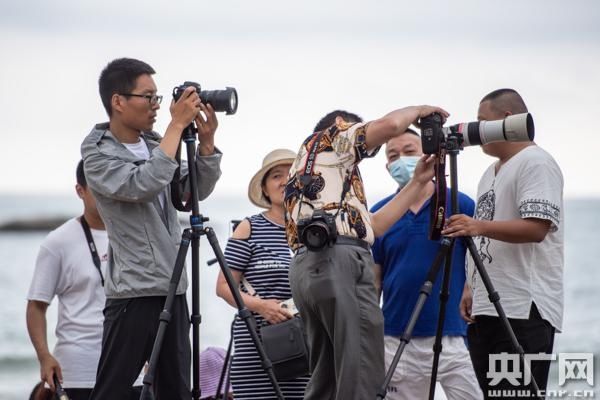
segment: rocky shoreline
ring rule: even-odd
[[[52,231],[72,217],[68,216],[56,216],[54,217],[45,217],[26,219],[18,219],[7,221],[0,223],[0,232],[21,232],[44,231]]]
[[[37,232],[35,231],[45,232],[52,231],[73,217],[71,216],[56,216],[52,217],[45,217],[21,219],[17,219],[0,222],[0,232]],[[180,223],[182,227],[189,227],[189,220],[186,218],[180,218]]]

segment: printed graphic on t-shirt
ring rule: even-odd
[[[483,194],[477,201],[476,214],[476,219],[489,221],[493,220],[495,211],[495,194],[493,186],[489,191]],[[478,250],[481,260],[484,262],[492,263],[492,256],[489,251],[490,239],[484,236],[479,237]]]
[[[551,221],[553,225],[551,229],[552,232],[556,231],[560,221],[560,207],[556,204],[552,203],[548,200],[542,199],[528,199],[522,201],[519,207],[519,211],[521,218],[534,218]]]

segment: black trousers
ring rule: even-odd
[[[130,399],[132,387],[145,363],[150,357],[159,323],[159,315],[163,308],[166,296],[120,299],[107,299],[104,315],[105,316],[101,356],[99,361],[96,385],[90,399],[97,400]],[[157,400],[187,400],[191,399],[190,378],[190,369],[191,355],[189,335],[190,323],[186,295],[175,296],[171,319],[167,327],[158,361],[154,385],[154,395]]]
[[[336,244],[332,247],[327,247],[319,252],[299,251],[292,261],[289,274],[293,298],[300,311],[306,330],[310,353],[310,366],[312,377],[306,389],[304,400],[373,400],[385,377],[383,315],[378,303],[376,292],[373,283],[373,260],[369,250],[353,245]]]
[[[87,400],[91,397],[92,390],[91,388],[64,388],[70,400]],[[140,398],[142,387],[138,386],[131,389],[131,395],[127,400],[137,400]]]
[[[64,389],[68,396],[70,400],[88,400],[92,392],[92,388],[64,388]]]
[[[512,384],[509,379],[503,379],[495,385],[489,385],[494,379],[486,377],[490,368],[489,358],[490,354],[508,353],[515,354],[515,350],[500,318],[491,316],[475,316],[475,323],[469,325],[467,333],[470,355],[479,384],[486,399],[490,398],[499,399],[524,398],[510,395],[514,391],[530,390],[534,395],[531,385],[523,386],[523,365],[518,365],[521,375],[518,379],[518,386]],[[549,322],[542,319],[536,306],[532,304],[529,319],[509,319],[510,324],[520,344],[524,350],[525,354],[552,353],[555,330]],[[547,384],[550,361],[534,361],[530,365],[532,374],[540,390],[545,391]],[[509,365],[508,372],[513,372],[517,367]],[[509,393],[499,398],[498,393]],[[496,367],[495,372],[501,371],[501,367]]]

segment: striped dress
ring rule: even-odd
[[[285,300],[291,297],[291,292],[288,275],[291,253],[286,239],[284,226],[278,225],[266,218],[260,213],[249,218],[251,229],[250,237],[244,240],[236,239],[229,239],[224,254],[230,268],[237,271],[243,272],[247,280],[262,299],[274,299]],[[236,400],[244,400],[248,399],[263,400],[277,399],[271,384],[261,365],[260,359],[251,338],[244,321],[236,317],[233,333],[235,352],[231,367],[231,382]],[[305,376],[292,380],[278,383],[286,400],[295,399],[302,399],[309,377]],[[263,324],[264,320],[259,314],[253,313],[259,327]]]

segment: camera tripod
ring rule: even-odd
[[[284,399],[273,371],[272,365],[265,352],[257,332],[256,323],[251,311],[247,309],[241,297],[220,247],[215,233],[212,228],[203,226],[209,220],[199,213],[199,200],[196,183],[196,169],[194,163],[196,152],[196,128],[192,122],[183,132],[182,139],[186,146],[191,197],[191,204],[190,227],[184,230],[173,270],[165,303],[159,318],[159,324],[148,366],[148,370],[143,379],[143,387],[140,400],[154,399],[151,388],[154,383],[156,368],[167,326],[170,321],[173,303],[184,266],[187,252],[191,243],[192,249],[192,313],[190,318],[192,326],[192,368],[193,375],[192,398],[196,400],[200,399],[200,369],[199,328],[201,320],[199,302],[199,253],[200,237],[206,235],[236,303],[238,310],[238,315],[245,323],[267,374],[277,396],[280,400]]]
[[[440,247],[428,272],[426,280],[420,289],[419,296],[406,327],[400,338],[400,343],[388,370],[383,384],[377,394],[376,400],[383,400],[386,396],[387,390],[405,347],[411,341],[412,333],[426,301],[432,292],[433,286],[442,264],[444,262],[444,271],[440,299],[439,312],[435,339],[433,347],[434,354],[429,391],[429,400],[434,400],[440,354],[442,350],[442,340],[447,304],[449,297],[449,290],[452,262],[452,255],[455,242],[455,238],[443,236],[440,243]],[[494,287],[484,266],[472,237],[462,237],[474,261],[478,272],[488,294],[488,298],[492,302],[516,352],[518,353],[526,374],[531,377],[531,385],[536,397],[539,392],[539,388],[530,370],[529,364],[524,361],[524,350],[517,339],[500,302],[500,297]],[[448,136],[444,145],[450,159],[451,205],[451,215],[459,214],[458,197],[457,156],[461,148],[456,136]],[[446,178],[442,175],[441,180]]]

